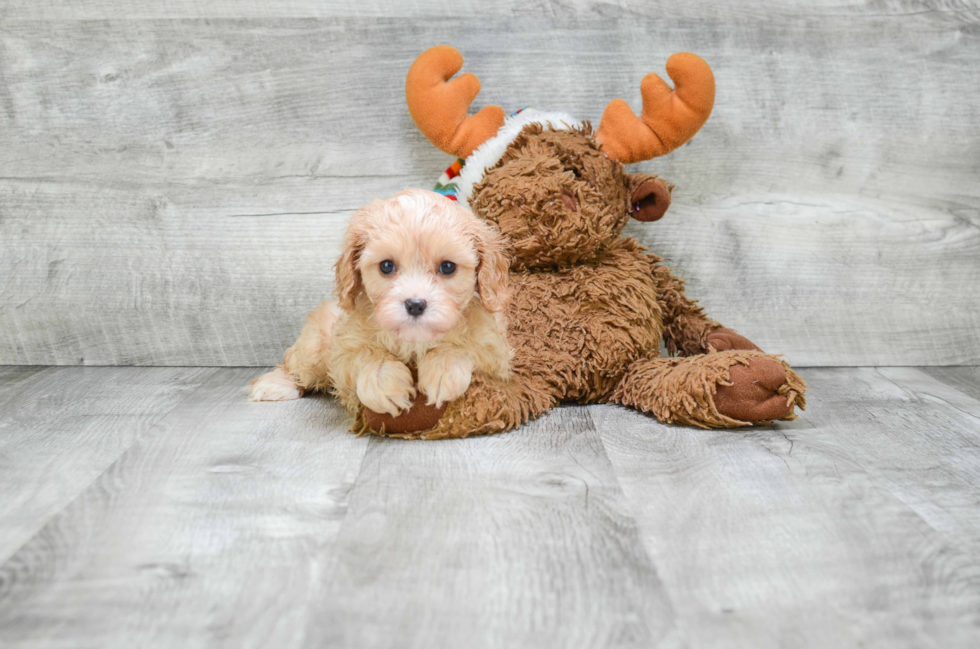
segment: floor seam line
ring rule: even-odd
[[[119,460],[146,436],[150,434],[159,424],[162,420],[168,416],[177,408],[183,404],[203,386],[209,378],[218,372],[221,368],[210,368],[211,372],[203,379],[201,383],[191,390],[172,407],[164,412],[149,425],[143,435],[137,435],[134,440],[117,454],[110,463],[96,475],[57,511],[44,519],[33,534],[12,552],[4,557],[0,557],[0,568],[6,567],[7,563],[33,541],[52,521],[69,508],[85,493],[119,462]]]

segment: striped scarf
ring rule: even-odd
[[[464,158],[459,158],[444,172],[434,187],[434,191],[445,196],[454,202],[457,201],[457,185],[454,179],[458,177],[465,163]]]

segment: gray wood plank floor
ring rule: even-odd
[[[0,287],[0,364],[262,365],[276,363],[298,333],[306,313],[332,292],[331,268],[348,213],[367,201],[409,187],[429,187],[452,160],[434,149],[412,125],[403,98],[404,72],[423,48],[443,42],[457,45],[485,88],[476,103],[559,109],[597,121],[609,99],[621,96],[638,108],[640,79],[677,50],[701,53],[717,71],[718,97],[712,118],[693,142],[667,157],[637,165],[677,183],[672,210],[662,222],[632,226],[629,231],[667,259],[712,316],[799,365],[968,365],[980,362],[980,9],[979,0],[695,1],[583,0],[482,1],[312,0],[96,0],[69,3],[32,0],[0,0]]]
[[[249,403],[242,388],[256,369],[0,367],[0,647],[653,647],[973,647],[980,641],[980,368],[808,368],[812,408],[797,421],[744,431],[706,431],[659,424],[646,416],[614,406],[564,407],[512,434],[446,442],[407,442],[346,434],[347,414],[331,398],[315,397],[291,403]]]

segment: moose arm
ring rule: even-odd
[[[760,350],[755,344],[739,334],[726,328],[706,315],[703,308],[685,294],[683,280],[675,276],[667,266],[663,265],[660,258],[650,254],[652,273],[658,287],[658,300],[662,313],[664,331],[663,336],[666,347],[671,355],[689,356],[717,351],[736,350]]]

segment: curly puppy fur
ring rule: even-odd
[[[337,302],[326,302],[310,314],[297,342],[285,354],[283,364],[250,384],[252,400],[279,400],[299,397],[305,390],[330,389],[355,413],[365,406],[377,412],[397,415],[409,408],[419,390],[437,408],[465,393],[475,372],[504,382],[509,376],[510,351],[506,339],[506,323],[502,312],[508,300],[506,246],[493,227],[436,193],[411,189],[385,201],[375,201],[355,213],[350,223],[336,269]],[[408,300],[424,301],[424,312],[414,315],[407,310]],[[452,272],[442,270],[444,261],[454,264]]]
[[[605,155],[594,141],[590,125],[559,130],[530,123],[521,132],[498,162],[474,188],[469,204],[477,215],[499,227],[510,243],[512,297],[507,313],[509,342],[514,351],[511,380],[503,381],[490,376],[475,378],[466,394],[450,404],[435,428],[397,435],[433,439],[499,432],[518,426],[562,401],[623,403],[654,415],[660,420],[709,427],[743,426],[778,419],[792,419],[794,406],[804,407],[805,384],[781,359],[761,352],[752,343],[707,317],[700,306],[684,294],[684,283],[635,240],[620,236],[625,223],[640,211],[638,188],[650,182],[662,183],[658,195],[669,198],[672,187],[653,175],[627,173],[621,163]],[[660,358],[660,341],[681,358]],[[362,418],[356,427],[369,430]]]

